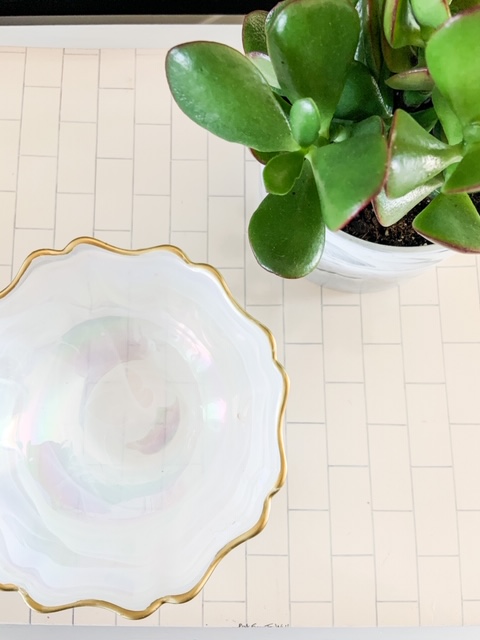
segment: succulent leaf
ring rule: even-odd
[[[463,128],[457,116],[450,106],[448,102],[436,88],[432,91],[432,100],[434,107],[444,131],[449,144],[454,145],[460,143],[463,138]]]
[[[353,60],[358,40],[360,27],[358,14],[349,0],[296,0],[285,4],[267,23],[267,40],[269,52],[278,80],[286,95],[292,102],[298,99],[309,97],[314,100],[319,110],[323,129],[327,131],[343,89],[350,64]]]
[[[268,194],[252,216],[248,229],[249,239],[253,252],[259,264],[267,270],[286,278],[299,278],[308,274],[317,266],[323,250],[325,231],[317,190],[309,162],[304,162],[302,172],[293,190],[284,196]]]
[[[434,108],[429,108],[421,111],[414,112],[411,115],[416,121],[419,124],[429,133],[438,122],[438,116]]]
[[[384,134],[385,127],[382,119],[378,116],[372,116],[353,124],[351,128],[351,136],[357,136],[373,134]]]
[[[467,194],[458,194],[448,195],[440,194],[415,218],[413,226],[416,231],[426,238],[444,246],[463,252],[480,253],[480,217],[473,203]]]
[[[387,153],[387,146],[384,138],[380,133],[365,135],[353,136],[344,141],[327,145],[320,148],[315,147],[309,153],[319,193],[323,216],[326,224],[331,230],[337,230],[341,228],[373,198],[380,190],[383,184],[386,171]]]
[[[386,80],[386,84],[392,88],[398,90],[407,90],[430,91],[433,89],[434,85],[433,81],[429,73],[427,68],[416,68],[396,74]]]
[[[436,29],[450,18],[450,10],[447,0],[410,0],[414,16],[420,25]]]
[[[294,102],[290,112],[290,123],[293,136],[301,147],[307,147],[314,143],[318,138],[321,121],[317,106],[311,98],[304,98]]]
[[[391,111],[389,107],[385,102],[375,79],[372,74],[366,66],[358,61],[354,61],[350,67],[342,94],[335,110],[335,117],[348,120],[358,120],[374,115],[378,115],[385,118],[391,116]]]
[[[389,149],[390,161],[386,189],[389,198],[399,198],[436,176],[450,165],[461,160],[462,156],[461,145],[451,146],[444,143],[428,133],[424,129],[413,117],[404,111],[399,109],[395,114],[390,134]]]
[[[428,182],[419,186],[400,198],[390,198],[383,188],[376,197],[373,202],[375,213],[380,223],[384,226],[391,226],[400,220],[412,209],[434,191],[442,186],[442,178],[435,177]]]
[[[444,193],[456,193],[480,191],[480,143],[476,143],[469,148],[466,154],[445,183],[443,190]]]
[[[383,66],[381,42],[381,8],[379,0],[361,0],[357,4],[357,10],[359,13],[361,24],[361,33],[356,58],[361,62],[365,63],[378,81]]]
[[[286,195],[293,187],[302,170],[305,155],[301,152],[293,152],[278,155],[269,160],[263,171],[263,178],[265,187],[269,193],[277,195]]]
[[[244,52],[247,54],[253,52],[260,52],[268,55],[265,31],[265,23],[267,15],[267,11],[260,10],[256,10],[246,15],[243,22],[242,33],[242,41]]]
[[[420,26],[416,20],[411,8],[409,0],[385,0],[384,5],[384,32],[388,42],[392,48],[397,49],[408,45],[419,46],[424,46]]]
[[[268,83],[270,87],[276,91],[280,91],[280,86],[276,77],[274,69],[269,56],[263,53],[257,52],[253,52],[248,54],[247,53],[247,58],[253,63],[262,74]]]
[[[193,42],[175,47],[168,52],[166,62],[167,79],[173,96],[182,111],[196,123],[228,141],[235,142],[263,151],[293,151],[299,147],[292,137],[288,120],[264,77],[250,61],[239,52],[225,45],[208,42]]]
[[[440,92],[446,99],[464,127],[480,121],[480,6],[448,21],[431,36],[426,48],[426,56],[427,64],[433,79]]]

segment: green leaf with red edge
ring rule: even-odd
[[[409,114],[429,133],[438,122],[438,114],[434,108],[430,108],[419,111]]]
[[[427,65],[431,75],[438,89],[448,102],[464,127],[480,121],[480,7],[479,7],[451,19],[432,35],[425,49]]]
[[[480,6],[480,0],[451,0],[450,4],[450,8],[452,15],[455,15],[466,10],[471,9],[475,7]]]
[[[246,15],[243,22],[242,33],[242,42],[245,53],[258,52],[268,54],[265,31],[265,23],[268,12],[261,10],[256,10]]]
[[[390,87],[397,90],[407,90],[430,91],[433,89],[434,85],[433,81],[429,73],[427,68],[417,68],[396,74],[386,80],[386,84]]]
[[[480,142],[470,147],[461,161],[457,166],[446,182],[443,188],[443,193],[452,193],[473,192],[480,191]]]
[[[361,31],[359,45],[357,51],[357,59],[366,64],[377,80],[380,78],[383,61],[382,57],[381,34],[382,25],[381,10],[381,4],[380,0],[361,0],[357,5],[357,10],[359,13],[361,24]]]
[[[349,67],[354,57],[360,30],[359,17],[350,0],[297,0],[289,3],[276,13],[274,18],[267,21],[267,39],[269,54],[279,82],[290,101],[308,97],[312,98],[318,107],[322,123],[322,129],[326,134],[343,89]]]
[[[311,161],[319,193],[323,216],[326,225],[332,230],[337,230],[341,228],[373,198],[377,195],[383,185],[387,164],[387,147],[385,139],[380,133],[374,134],[353,136],[341,142],[327,145],[320,148],[313,148],[308,155]]]
[[[360,120],[375,115],[385,118],[391,116],[391,111],[389,107],[385,102],[375,79],[369,69],[363,64],[355,60],[350,67],[343,90],[335,111],[335,117],[340,119],[351,120]]]
[[[450,18],[450,10],[447,0],[410,0],[413,13],[418,23],[423,26],[436,29]]]
[[[318,194],[310,165],[304,161],[302,172],[293,190],[284,196],[268,194],[251,217],[248,231],[249,239],[255,258],[263,268],[285,278],[299,278],[308,274],[317,266],[323,250],[325,234],[325,227],[323,222]]]
[[[413,223],[413,228],[420,234],[430,240],[442,245],[462,252],[475,253],[480,253],[480,217],[473,203],[467,194],[458,194],[448,195],[440,194],[416,217]]]
[[[263,178],[265,187],[269,193],[277,195],[285,195],[290,192],[301,172],[304,161],[304,154],[301,152],[280,154],[270,160],[265,167],[263,173]]]
[[[288,120],[264,77],[248,59],[237,51],[225,45],[209,42],[192,42],[175,47],[168,52],[166,62],[166,73],[171,92],[180,109],[192,120],[209,131],[227,140],[264,151],[292,151],[299,148],[292,136]]]
[[[382,31],[382,50],[386,66],[391,73],[400,73],[413,68],[417,63],[417,58],[414,50],[411,46],[407,46],[397,49],[391,48]]]
[[[425,131],[421,125],[417,123],[411,115],[399,109],[395,113],[390,135],[389,146],[389,172],[386,184],[386,190],[389,197],[394,198],[402,197],[415,188],[429,181],[450,165],[462,159],[461,145],[453,146],[444,143]]]
[[[250,151],[255,159],[260,163],[263,165],[265,165],[273,158],[279,155],[282,152],[263,152],[250,148]]]
[[[462,125],[446,99],[441,94],[436,87],[435,87],[432,93],[432,100],[434,107],[444,131],[449,144],[454,145],[460,143],[463,139],[463,130]]]
[[[387,40],[391,47],[397,49],[408,45],[417,46],[424,46],[420,26],[416,20],[411,8],[409,0],[385,0],[384,7],[384,32]]]
[[[383,188],[373,201],[374,210],[378,220],[384,226],[391,226],[400,220],[412,209],[434,191],[440,188],[443,182],[441,178],[436,177],[428,182],[414,189],[404,196],[399,198],[390,198]]]
[[[268,55],[260,52],[253,52],[248,54],[247,53],[247,58],[251,61],[262,74],[268,83],[271,88],[276,92],[280,91],[280,87],[274,71],[273,66],[270,59]]]

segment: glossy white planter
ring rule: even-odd
[[[329,288],[350,292],[377,291],[394,286],[404,280],[420,275],[443,260],[451,254],[451,250],[435,244],[421,247],[392,247],[373,243],[353,237],[342,231],[334,232],[327,230],[324,253],[318,267],[307,278]]]

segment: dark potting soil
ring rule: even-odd
[[[432,243],[416,233],[412,226],[413,220],[425,207],[428,203],[428,199],[419,204],[402,219],[397,223],[388,227],[383,227],[378,221],[371,205],[369,205],[356,216],[342,230],[355,237],[379,244],[394,246],[424,246]],[[480,192],[469,195],[480,214]]]

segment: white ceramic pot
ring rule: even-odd
[[[420,275],[452,254],[451,250],[435,244],[418,247],[396,247],[377,244],[356,238],[342,231],[334,232],[327,230],[324,252],[318,266],[307,278],[329,288],[350,292],[377,291],[391,287],[406,279]]]

